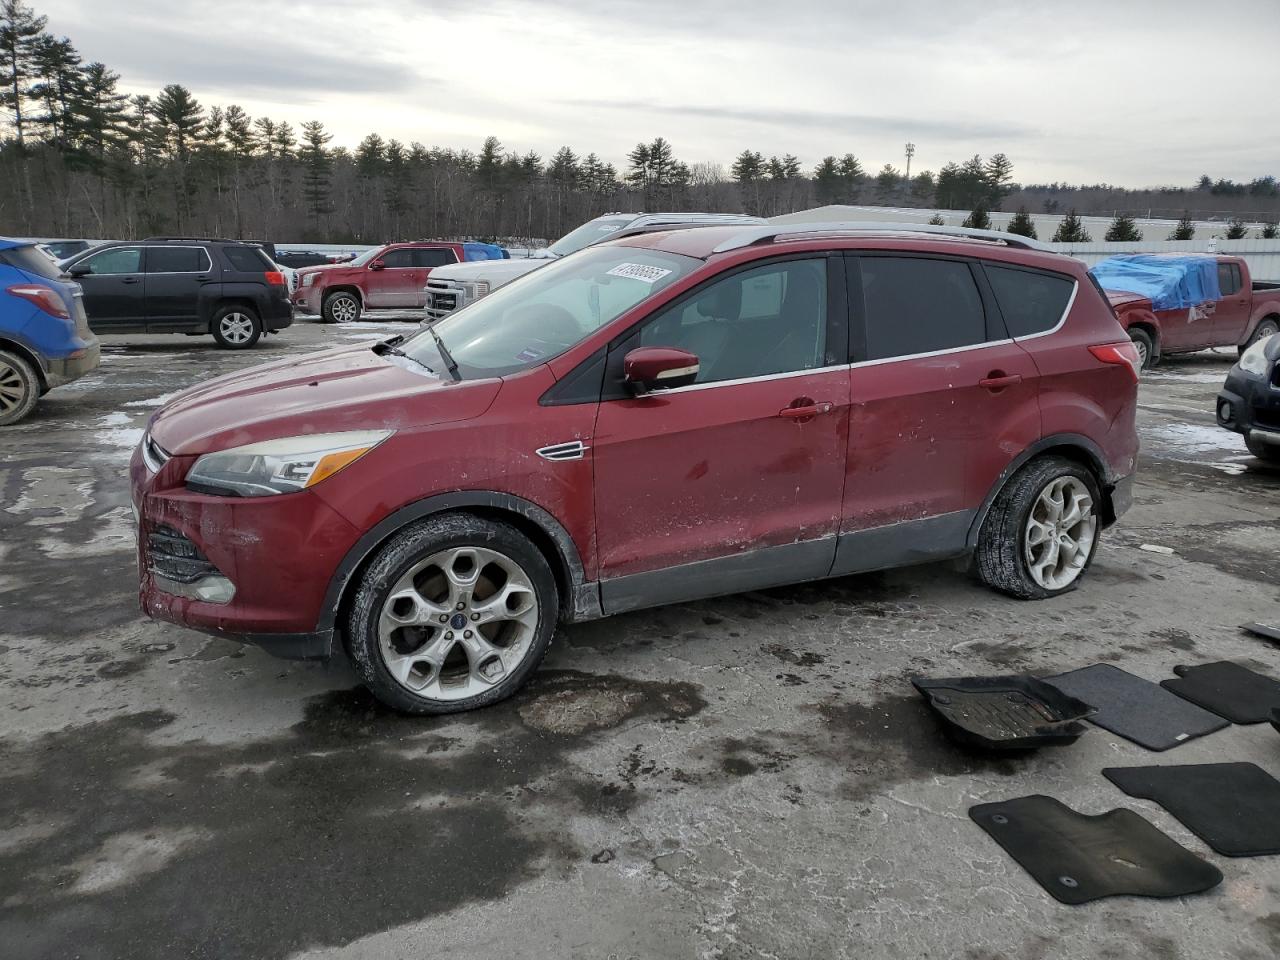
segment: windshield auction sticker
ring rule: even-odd
[[[654,283],[671,274],[672,270],[654,266],[634,263],[623,263],[607,271],[607,275],[635,279],[650,284]]]

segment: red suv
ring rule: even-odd
[[[1096,554],[1101,530],[1128,507],[1136,453],[1137,353],[1083,264],[1007,234],[817,224],[656,231],[594,246],[539,269],[414,335],[277,362],[192,387],[156,414],[130,467],[139,528],[142,609],[150,616],[263,646],[282,657],[324,658],[343,642],[367,685],[386,703],[412,713],[448,712],[489,704],[517,690],[541,660],[557,625],[654,605],[967,555],[982,581],[1017,598],[1045,598],[1074,588]]]
[[[294,305],[331,323],[356,321],[365,309],[410,309],[426,305],[426,282],[433,268],[461,262],[507,258],[507,254],[497,245],[475,242],[414,241],[388,244],[372,249],[345,263],[309,267],[298,270],[292,300]]]

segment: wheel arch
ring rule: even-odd
[[[1093,473],[1102,492],[1103,503],[1101,512],[1104,525],[1111,525],[1116,519],[1111,493],[1114,483],[1106,464],[1106,459],[1100,447],[1087,437],[1075,434],[1059,434],[1044,438],[1027,448],[1007,465],[989,491],[971,523],[965,546],[971,550],[976,547],[979,534],[993,503],[1000,492],[1020,469],[1033,460],[1046,455],[1061,456],[1081,464]]]
[[[0,349],[13,353],[29,363],[35,371],[40,388],[42,394],[49,389],[45,367],[39,355],[33,350],[20,341],[8,337],[0,336]]]
[[[1158,323],[1153,316],[1143,313],[1137,315],[1137,319],[1126,324],[1126,333],[1133,329],[1140,329],[1149,336],[1152,342],[1153,355],[1152,359],[1153,365],[1160,359],[1162,352],[1162,339]]]
[[[354,295],[360,303],[362,309],[365,309],[365,299],[364,294],[360,287],[349,283],[340,283],[331,287],[327,287],[322,291],[321,298],[321,307],[331,296],[341,293],[349,293]]]
[[[558,520],[543,508],[515,495],[491,491],[459,491],[428,497],[398,509],[366,532],[346,554],[331,577],[317,627],[319,631],[341,629],[342,618],[356,590],[360,574],[378,549],[406,525],[427,517],[450,512],[464,512],[488,519],[505,521],[524,533],[546,558],[554,574],[561,597],[561,615],[568,623],[602,617],[597,583],[587,581],[579,552],[571,537]]]

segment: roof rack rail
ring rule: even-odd
[[[142,239],[142,242],[168,242],[172,241],[191,242],[247,243],[257,243],[262,241],[256,241],[234,240],[229,238],[185,236],[150,236]]]
[[[774,242],[778,237],[812,234],[859,232],[864,233],[905,233],[926,234],[1003,243],[1012,248],[1046,251],[1053,251],[1049,245],[1023,236],[999,231],[916,223],[861,221],[842,221],[781,224],[774,224],[745,230],[731,237],[714,248],[713,253],[721,253],[760,243]]]

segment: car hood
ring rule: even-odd
[[[370,429],[402,429],[465,420],[480,415],[490,406],[502,383],[497,379],[457,382],[437,376],[404,357],[375,354],[366,343],[272,363],[214,379],[181,393],[153,416],[148,428],[153,440],[172,455],[195,455],[259,441],[299,435]]]
[[[430,275],[431,281],[448,280],[463,282],[487,281],[495,288],[552,262],[556,258],[532,258],[476,261],[433,269]]]

